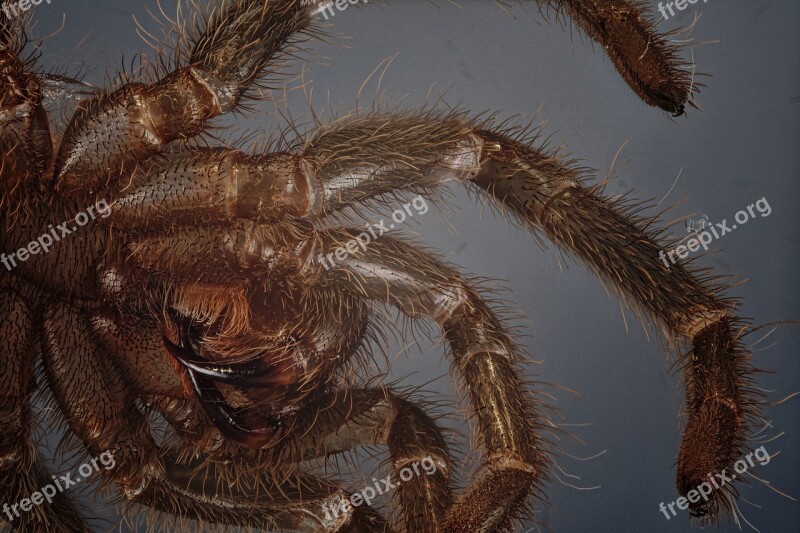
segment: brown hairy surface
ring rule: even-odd
[[[2,250],[8,255],[56,231],[52,226],[107,201],[103,215],[37,256],[0,272],[0,333],[7,346],[0,361],[5,387],[0,394],[0,501],[17,502],[52,478],[37,452],[30,409],[39,368],[41,389],[66,433],[63,448],[74,446],[81,458],[109,453],[115,464],[97,475],[100,490],[114,484],[132,522],[145,519],[150,528],[239,527],[276,531],[377,532],[508,532],[547,502],[546,485],[555,474],[559,427],[537,379],[524,369],[530,360],[500,307],[478,283],[421,246],[365,228],[363,220],[348,228],[342,214],[415,192],[435,201],[437,187],[461,183],[486,196],[500,212],[583,262],[633,308],[649,317],[675,349],[689,350],[683,358],[688,417],[678,463],[678,490],[684,495],[710,470],[727,468],[745,451],[760,412],[749,357],[740,340],[748,325],[739,319],[720,279],[682,263],[668,269],[657,256],[669,243],[640,205],[606,197],[587,172],[539,142],[535,133],[461,110],[354,111],[266,153],[250,154],[211,141],[213,118],[247,108],[304,39],[316,36],[309,13],[316,5],[292,0],[229,0],[199,5],[164,31],[175,49],[148,73],[104,91],[92,91],[74,79],[41,76],[33,59],[24,59],[24,28],[0,17],[0,139],[2,204],[22,207],[2,212]],[[680,115],[694,88],[666,35],[659,35],[640,1],[540,1],[566,15],[605,50],[621,74],[643,101]],[[398,311],[405,320],[435,325],[446,344],[454,379],[469,414],[482,462],[476,475],[461,488],[437,404],[374,375],[375,357],[389,333],[405,338],[410,329],[387,318],[386,307]],[[349,491],[317,468],[363,447],[386,447],[388,481],[397,482],[404,469],[429,458],[437,469],[393,487],[388,517],[371,505],[348,505]],[[92,522],[67,493],[59,493],[53,503],[17,517],[10,525],[24,532],[90,531]],[[41,91],[42,84],[83,98],[64,130],[51,129]],[[726,486],[693,512],[708,524],[733,511],[736,490]]]
[[[679,58],[682,46],[670,40],[677,35],[677,31],[663,33],[656,28],[656,21],[649,13],[651,4],[641,0],[536,0],[542,9],[555,11],[557,17],[566,15],[592,40],[602,47],[623,79],[646,104],[658,107],[677,116],[684,115],[686,105],[693,106],[692,96],[700,87],[694,82],[693,69],[694,65]]]

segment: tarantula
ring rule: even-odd
[[[521,371],[522,354],[509,331],[472,282],[458,270],[401,239],[385,236],[359,247],[362,227],[341,228],[329,223],[345,210],[396,192],[425,193],[452,181],[473,187],[522,224],[579,258],[688,352],[683,359],[688,415],[677,470],[677,486],[684,496],[711,473],[725,470],[745,451],[758,410],[749,356],[739,340],[745,325],[721,293],[725,286],[679,263],[668,269],[658,256],[666,241],[632,206],[607,198],[571,161],[463,111],[426,111],[352,113],[275,152],[250,155],[232,148],[193,141],[212,128],[211,119],[243,108],[299,40],[315,36],[308,3],[292,0],[221,0],[185,24],[172,61],[164,59],[152,77],[100,92],[69,78],[38,73],[34,57],[26,57],[23,21],[3,18],[0,27],[0,96],[3,262],[0,276],[0,334],[6,346],[1,361],[4,386],[0,396],[0,500],[17,503],[52,480],[31,439],[31,405],[39,360],[45,386],[88,454],[113,456],[113,466],[102,474],[131,504],[202,523],[297,531],[506,531],[543,495],[554,451],[546,435],[557,428]],[[439,426],[423,408],[397,390],[355,385],[351,374],[376,332],[376,307],[389,305],[413,319],[429,319],[441,328],[473,419],[484,466],[461,495],[453,496],[450,451]],[[643,101],[681,115],[695,88],[664,35],[659,35],[641,3],[628,0],[538,1],[567,15],[601,46]],[[365,445],[388,445],[392,475],[426,457],[437,466],[435,474],[405,480],[391,493],[397,516],[388,521],[369,505],[344,505],[349,494],[337,484],[302,468],[306,461],[332,456]],[[87,521],[65,491],[50,502],[12,516],[11,526],[23,531],[88,531]],[[727,485],[690,508],[706,522],[729,510],[737,493]],[[80,101],[63,132],[48,109],[55,99]],[[95,222],[80,228],[59,222],[78,218],[91,205]],[[170,425],[172,438],[157,439],[151,426],[156,417]],[[348,254],[321,262],[341,246]]]

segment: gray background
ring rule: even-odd
[[[489,1],[463,1],[459,7],[444,2],[438,7],[422,1],[369,4],[366,9],[350,8],[331,19],[335,45],[314,43],[307,63],[293,62],[294,73],[304,66],[316,109],[351,109],[361,83],[382,60],[400,52],[383,78],[382,87],[388,100],[411,108],[448,89],[445,101],[477,111],[496,110],[520,123],[528,122],[541,105],[540,118],[548,121],[544,132],[567,144],[569,151],[605,175],[618,148],[627,141],[607,191],[612,196],[633,188],[636,197],[662,199],[683,168],[683,173],[664,204],[676,204],[669,218],[706,215],[713,221],[732,219],[735,212],[766,196],[773,214],[748,223],[714,244],[716,253],[701,260],[719,273],[750,280],[732,293],[745,301],[741,313],[759,323],[800,318],[798,302],[798,152],[800,101],[798,39],[800,4],[784,1],[708,0],[696,29],[694,56],[708,86],[698,98],[703,111],[672,121],[665,114],[641,103],[622,81],[604,55],[576,33],[542,21],[531,2],[513,8],[511,17]],[[472,273],[504,281],[510,290],[502,295],[527,318],[520,321],[528,350],[544,363],[535,368],[542,380],[581,392],[582,397],[551,388],[565,421],[586,446],[564,438],[564,451],[584,457],[606,450],[605,455],[584,463],[563,456],[559,462],[581,487],[602,485],[601,489],[581,492],[556,481],[546,486],[552,505],[538,515],[554,531],[682,531],[690,529],[685,512],[668,522],[658,510],[658,502],[677,499],[674,484],[682,390],[657,339],[627,312],[628,333],[617,298],[608,295],[599,281],[571,261],[563,273],[554,250],[542,250],[530,236],[479,208],[463,191],[453,188],[452,208],[416,217],[411,229],[450,260]],[[44,42],[43,66],[87,71],[87,82],[100,83],[144,47],[136,32],[132,17],[155,29],[146,9],[157,10],[156,1],[54,0],[37,8],[36,36],[51,35],[66,17],[64,29]],[[775,432],[786,434],[767,446],[774,460],[755,472],[789,494],[800,497],[800,423],[796,401],[767,410]],[[761,376],[760,383],[774,401],[800,389],[798,354],[800,329],[783,325],[759,346],[756,364],[777,374]],[[431,382],[425,389],[454,399],[441,349],[424,341],[406,354],[391,346],[392,377],[413,385]],[[747,519],[762,531],[798,531],[800,505],[758,486],[744,488],[744,497],[762,508],[740,503]],[[272,104],[266,104],[244,126],[274,132],[277,118]],[[301,123],[309,114],[301,91],[290,94],[292,113]],[[663,25],[667,28],[692,23],[694,6]],[[363,102],[375,95],[374,82],[365,89]],[[174,1],[164,0],[165,12],[174,13]],[[681,223],[673,232],[686,235]]]

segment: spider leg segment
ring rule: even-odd
[[[289,216],[311,218],[319,213],[321,199],[318,181],[304,159],[291,154],[270,154],[250,156],[232,148],[185,150],[179,156],[159,161],[135,178],[134,185],[114,201],[114,223],[129,231],[146,230],[162,230],[177,226],[197,226],[199,221],[211,224],[232,223],[237,219],[277,221]]]
[[[312,220],[400,187],[404,189],[436,187],[448,180],[467,180],[479,170],[482,140],[471,134],[478,127],[461,115],[420,115],[370,116],[342,120],[322,128],[308,140],[300,153],[283,153],[248,156],[231,149],[199,150],[157,165],[142,174],[132,188],[114,201],[109,221],[132,230],[163,231],[173,227],[195,225],[198,219],[210,224],[232,224],[236,219],[265,220],[280,216],[293,216]]]
[[[43,319],[43,365],[48,383],[55,399],[68,421],[72,431],[86,446],[89,452],[95,457],[107,451],[114,453],[116,466],[110,472],[124,494],[134,495],[140,493],[153,477],[158,477],[160,468],[157,464],[155,444],[149,433],[145,419],[137,410],[132,392],[110,360],[102,356],[98,345],[91,334],[89,322],[79,311],[65,304],[55,302],[45,311]]]
[[[0,182],[3,188],[0,204],[4,209],[16,210],[23,203],[25,186],[37,184],[40,177],[51,164],[53,149],[46,112],[42,105],[41,87],[32,67],[32,60],[22,60],[23,47],[26,41],[21,20],[10,21],[0,12]]]
[[[249,520],[254,528],[256,520],[247,516],[255,512],[270,520],[269,526],[261,525],[266,531],[276,531],[340,533],[389,533],[393,531],[381,516],[369,505],[352,506],[346,504],[351,495],[336,484],[324,478],[300,471],[292,465],[293,470],[274,469],[266,474],[262,471],[253,472],[254,479],[245,479],[241,464],[198,459],[189,461],[181,461],[176,454],[169,452],[164,456],[168,463],[176,465],[172,468],[171,476],[176,486],[196,494],[213,494],[222,501],[236,502],[239,521],[221,522],[227,525],[240,525]]]
[[[394,497],[398,503],[397,507],[402,513],[403,531],[426,532],[437,532],[443,527],[446,510],[453,504],[450,486],[450,461],[448,449],[439,429],[426,413],[412,402],[397,395],[380,390],[357,391],[355,401],[362,406],[371,400],[374,404],[369,409],[369,418],[377,418],[378,430],[389,430],[373,442],[387,444],[390,452],[393,475],[397,488]],[[345,438],[363,435],[365,429],[363,417],[359,418],[352,417],[332,435],[332,440],[341,447]],[[436,466],[436,472],[417,476],[400,484],[398,478],[403,468],[416,464],[426,458],[432,459]]]
[[[441,327],[450,345],[455,364],[464,386],[485,452],[485,463],[481,473],[467,492],[449,509],[441,530],[447,532],[505,530],[534,493],[542,497],[540,484],[548,478],[547,471],[549,465],[548,444],[540,434],[556,427],[543,414],[518,369],[519,352],[502,324],[474,288],[457,272],[407,243],[387,237],[375,241],[364,251],[358,251],[322,276],[343,289],[377,301],[395,306],[410,317],[431,319]],[[323,250],[332,250],[355,237],[359,230],[331,232],[325,235]]]
[[[26,509],[20,507],[20,502],[52,483],[52,475],[40,457],[32,437],[31,396],[35,387],[34,370],[37,349],[35,345],[33,314],[20,293],[4,286],[0,290],[0,336],[6,344],[0,362],[0,373],[5,379],[0,395],[0,499],[4,506],[0,519],[0,526],[10,523],[20,531],[86,532],[90,531],[68,494],[63,492],[57,493],[47,505],[37,505]]]
[[[234,286],[245,281],[246,276],[255,273],[264,277],[292,269],[297,270],[306,263],[314,245],[309,238],[309,228],[300,223],[293,226],[273,226],[240,221],[228,228],[202,227],[181,230],[135,240],[129,245],[131,256],[139,267],[175,284],[193,282]],[[192,270],[199,261],[203,263],[203,268]]]
[[[643,102],[670,112],[676,117],[684,114],[686,105],[694,106],[691,100],[693,91],[700,89],[693,81],[690,69],[693,65],[682,62],[678,57],[681,46],[668,41],[676,32],[661,33],[657,28],[657,21],[649,13],[651,6],[640,0],[535,0],[541,13],[547,18],[549,10],[553,10],[555,20],[559,21],[568,16],[583,33],[602,48],[624,80]],[[325,0],[312,0],[317,7],[326,4]]]
[[[207,18],[205,26],[196,30],[188,39],[192,44],[185,65],[151,84],[129,83],[110,93],[83,103],[68,127],[56,159],[55,179],[57,187],[68,192],[86,188],[104,188],[110,178],[131,173],[140,161],[160,151],[170,142],[195,136],[203,132],[211,118],[235,110],[260,77],[264,76],[297,34],[308,28],[310,21],[307,7],[295,0],[235,0],[212,12]]]
[[[441,530],[446,512],[452,502],[450,479],[451,460],[449,451],[441,430],[421,406],[412,399],[388,389],[353,389],[346,391],[335,391],[319,399],[319,411],[298,422],[297,435],[304,435],[302,444],[298,441],[296,446],[302,453],[303,460],[332,455],[356,449],[361,446],[387,445],[390,453],[391,481],[383,480],[377,492],[392,490],[392,497],[402,525],[394,528],[399,531],[434,533]],[[424,459],[434,462],[435,471],[418,472],[409,479],[398,479],[403,469],[419,463]]]
[[[676,58],[680,47],[668,42],[669,35],[660,34],[656,28],[656,22],[647,12],[651,6],[637,0],[536,0],[541,7],[551,6],[560,12],[566,12],[586,35],[601,46],[625,81],[644,102],[670,112],[676,117],[684,114],[686,104],[691,105],[692,91],[698,88],[692,81],[691,71]]]

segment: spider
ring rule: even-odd
[[[316,36],[310,13],[316,3],[291,0],[221,0],[180,25],[175,55],[142,79],[100,91],[73,79],[37,72],[35,57],[25,55],[24,21],[3,16],[0,28],[0,113],[2,154],[2,251],[16,260],[0,272],[0,332],[5,343],[0,400],[0,495],[3,502],[19,502],[53,479],[33,443],[31,406],[38,360],[45,386],[87,454],[114,458],[100,485],[113,483],[129,504],[198,523],[292,531],[508,532],[544,494],[555,450],[547,435],[558,428],[522,373],[523,351],[474,282],[455,268],[404,240],[386,235],[358,247],[364,226],[340,227],[333,223],[344,211],[399,192],[430,193],[445,182],[472,187],[521,224],[579,258],[688,352],[683,360],[688,415],[677,468],[677,489],[683,496],[742,456],[759,413],[750,356],[740,341],[747,324],[736,316],[723,284],[680,263],[666,267],[658,256],[669,244],[634,205],[605,197],[584,170],[527,138],[525,130],[505,130],[459,109],[353,113],[318,128],[308,136],[256,155],[199,139],[212,128],[212,118],[243,109],[299,41]],[[437,324],[449,345],[453,368],[470,409],[483,459],[481,470],[460,494],[454,494],[451,452],[440,427],[426,409],[400,390],[353,378],[379,330],[382,305]],[[624,0],[540,2],[567,16],[605,51],[640,99],[679,116],[696,88],[640,2]],[[427,459],[436,471],[396,483],[391,495],[396,514],[387,519],[369,505],[349,505],[350,494],[338,484],[305,468],[306,462],[373,445],[387,445],[393,481],[402,470]],[[11,518],[11,526],[23,531],[89,531],[89,523],[66,491]],[[691,505],[692,514],[709,523],[730,511],[737,494],[730,485]],[[81,228],[62,225],[94,205],[101,217]],[[72,102],[76,109],[63,129],[51,109]],[[47,251],[40,240],[63,226],[62,239]],[[156,417],[169,425],[169,434],[159,440],[152,425]],[[342,260],[321,262],[340,247],[349,252]]]

